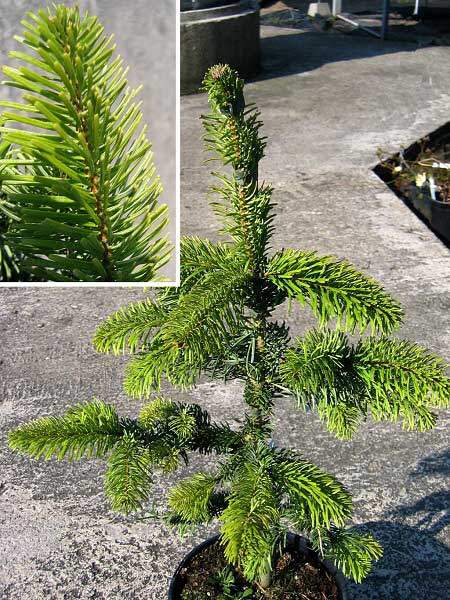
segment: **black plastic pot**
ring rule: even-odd
[[[450,203],[434,200],[429,193],[411,193],[410,198],[414,207],[428,222],[433,230],[437,232],[448,243],[450,243]]]
[[[410,200],[414,208],[425,218],[427,222],[431,225],[431,203],[432,199],[427,189],[421,191],[416,185],[412,184],[409,189],[408,199]]]
[[[321,560],[315,552],[310,548],[306,539],[295,534],[289,533],[287,541],[287,547],[293,548],[294,547],[302,552],[307,554],[312,562],[320,562],[334,579],[338,588],[340,595],[340,600],[348,600],[348,596],[346,590],[346,580],[342,573],[328,560]],[[171,581],[168,594],[168,600],[180,600],[182,589],[182,578],[180,574],[183,569],[188,568],[191,560],[205,548],[214,544],[218,541],[220,535],[218,534],[199,544],[188,553],[180,563],[177,568]]]
[[[431,199],[431,224],[432,228],[436,230],[449,244],[450,242],[450,204],[446,202],[443,202]]]

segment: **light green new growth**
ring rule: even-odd
[[[361,421],[370,415],[377,420],[403,421],[405,428],[424,430],[435,424],[434,408],[449,406],[450,388],[446,367],[438,358],[414,343],[387,338],[401,323],[400,305],[374,281],[347,263],[311,252],[288,249],[272,254],[270,246],[275,212],[269,187],[258,183],[258,165],[266,144],[259,134],[261,125],[256,107],[245,105],[242,80],[227,66],[218,65],[209,71],[204,82],[213,111],[204,118],[207,145],[223,163],[232,166],[228,175],[219,175],[214,206],[223,219],[226,242],[217,244],[194,237],[184,239],[181,246],[182,286],[157,292],[155,299],[133,304],[108,318],[95,334],[95,345],[100,352],[132,352],[124,384],[131,396],[146,397],[158,390],[163,377],[181,389],[195,385],[201,372],[214,379],[242,381],[246,408],[241,426],[234,430],[226,424],[212,422],[207,412],[196,405],[179,403],[158,396],[145,407],[136,421],[122,422],[123,432],[110,458],[107,491],[115,508],[126,511],[139,509],[148,495],[152,469],[170,471],[189,458],[189,452],[214,452],[221,456],[215,472],[200,472],[177,484],[169,493],[166,521],[183,531],[218,518],[227,560],[240,567],[248,581],[267,585],[279,547],[288,529],[307,535],[318,553],[332,560],[348,576],[360,582],[383,551],[371,536],[346,527],[352,513],[350,494],[336,478],[322,471],[299,454],[272,445],[274,403],[291,396],[302,410],[316,409],[327,428],[339,438],[350,439]],[[320,327],[291,342],[288,327],[272,318],[273,309],[287,300],[311,308]],[[11,446],[34,455],[33,427],[39,431],[43,440],[53,432],[40,420],[11,433]],[[353,344],[347,336],[368,329],[373,333]],[[65,426],[59,439],[51,444],[65,444]],[[92,426],[92,444],[96,440],[97,428]]]
[[[149,281],[157,277],[159,269],[170,258],[171,248],[164,233],[168,219],[167,205],[157,203],[162,188],[155,172],[151,147],[142,123],[141,102],[134,101],[140,89],[132,90],[127,86],[127,71],[120,56],[114,56],[113,37],[107,39],[97,18],[62,5],[54,5],[54,9],[40,10],[21,23],[25,29],[22,37],[15,37],[23,46],[23,50],[9,53],[21,66],[2,68],[7,78],[3,83],[22,91],[22,101],[0,101],[4,111],[0,117],[0,136],[2,143],[0,157],[0,185],[3,193],[0,202],[0,211],[11,219],[7,239],[14,252],[21,255],[20,266],[36,279],[56,281]]]

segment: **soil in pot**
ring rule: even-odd
[[[339,600],[340,596],[338,588],[333,578],[319,561],[297,549],[290,548],[276,560],[272,584],[263,591],[256,586],[250,587],[237,570],[229,566],[224,556],[222,546],[217,542],[204,548],[181,570],[182,588],[180,595],[180,600],[300,600]]]

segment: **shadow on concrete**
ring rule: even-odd
[[[417,463],[416,468],[410,474],[410,479],[415,479],[423,477],[427,475],[441,475],[450,478],[450,448],[440,453],[436,453],[426,457]],[[449,499],[449,505],[450,503],[450,497]]]
[[[428,456],[420,461],[408,477],[407,484],[412,486],[418,478],[430,477],[433,481],[432,487],[440,486],[441,490],[432,493],[410,504],[400,505],[385,513],[385,519],[367,523],[357,528],[365,532],[369,532],[384,546],[384,556],[375,566],[368,578],[361,585],[350,585],[350,600],[400,600],[412,598],[431,600],[442,600],[447,597],[450,586],[450,548],[437,537],[444,535],[450,524],[450,496],[448,483],[450,475],[450,450]]]
[[[368,577],[360,584],[349,584],[349,600],[442,600],[448,597],[448,591],[450,587],[450,552],[447,546],[428,533],[419,530],[412,526],[386,521],[368,522],[361,530],[369,532],[384,546],[384,554],[381,560],[376,564]]]
[[[406,42],[383,42],[368,36],[350,36],[334,31],[325,32],[313,31],[298,31],[292,29],[287,33],[271,36],[262,36],[261,41],[261,71],[256,80],[263,80],[307,72],[319,68],[324,64],[338,62],[355,60],[396,53],[417,51],[417,44]]]
[[[410,474],[409,479],[412,483],[416,480],[430,476],[435,477],[443,477],[446,483],[445,488],[441,491],[437,491],[421,499],[412,505],[400,507],[393,513],[393,517],[420,517],[417,523],[416,528],[426,532],[434,536],[439,534],[450,527],[450,491],[449,487],[450,477],[450,448],[440,453],[433,454],[421,460]]]

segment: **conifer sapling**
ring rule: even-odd
[[[21,101],[0,101],[4,111],[0,116],[0,213],[9,219],[5,243],[13,255],[20,257],[20,268],[34,278],[46,281],[124,282],[153,280],[170,257],[171,247],[164,232],[168,221],[168,207],[157,201],[162,189],[154,170],[152,149],[142,122],[141,102],[134,102],[140,88],[132,91],[127,85],[127,71],[120,56],[114,56],[113,38],[105,37],[102,26],[94,16],[80,14],[78,7],[70,8],[62,4],[29,15],[22,23],[25,29],[22,37],[15,37],[25,48],[9,53],[20,65],[16,67],[7,66],[2,69],[8,79],[2,83],[22,91]],[[0,275],[0,279],[23,280],[19,273]],[[1,269],[5,269],[6,253],[1,253]]]
[[[272,442],[274,404],[292,398],[301,411],[317,410],[325,426],[339,439],[351,439],[363,417],[400,422],[409,430],[427,430],[435,424],[434,408],[449,406],[450,383],[441,359],[412,342],[387,337],[401,324],[402,312],[398,303],[375,282],[348,263],[307,250],[286,249],[273,253],[270,248],[275,213],[270,186],[258,182],[258,167],[265,145],[257,108],[244,102],[243,81],[228,66],[218,65],[209,70],[204,81],[212,112],[204,118],[207,147],[232,170],[217,177],[215,210],[223,221],[224,242],[216,244],[194,237],[185,237],[181,246],[182,286],[159,291],[155,298],[129,305],[107,319],[94,336],[98,351],[133,354],[126,371],[125,389],[131,396],[142,398],[157,394],[163,378],[182,390],[194,386],[201,373],[214,379],[242,381],[246,408],[242,426],[238,429],[212,420],[204,408],[157,395],[143,408],[137,420],[121,419],[114,408],[98,400],[74,407],[65,417],[41,418],[10,432],[10,447],[34,457],[106,457],[106,492],[114,509],[125,513],[141,509],[151,493],[152,470],[172,471],[188,460],[191,452],[216,453],[220,458],[214,471],[197,473],[171,488],[165,520],[184,532],[217,519],[221,524],[221,541],[228,562],[240,568],[247,580],[269,586],[276,552],[288,529],[307,535],[318,554],[331,560],[349,577],[361,582],[383,550],[373,537],[346,526],[352,514],[351,496],[342,484],[296,451],[274,447]],[[291,341],[288,326],[273,319],[273,310],[287,299],[313,311],[319,327]],[[352,344],[347,336],[368,330],[372,334]]]

